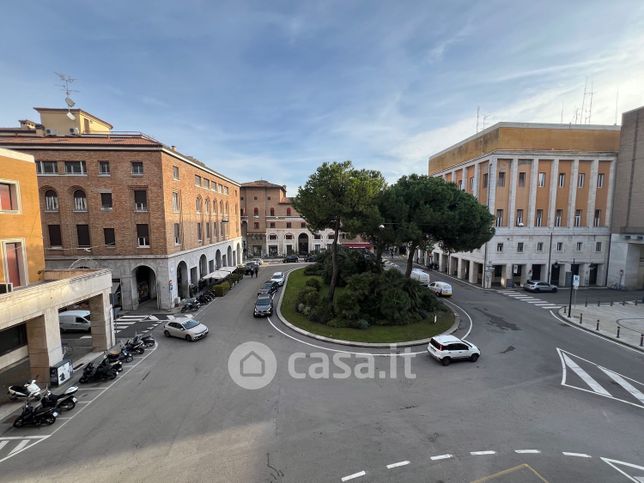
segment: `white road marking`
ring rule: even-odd
[[[80,339],[90,339],[93,337],[90,335],[84,335],[86,336],[81,336]]]
[[[438,455],[430,457],[430,460],[434,461],[452,458],[454,456],[451,454],[441,454],[443,455]]]
[[[469,453],[472,455],[476,455],[474,456],[481,455],[492,455],[496,454],[496,451],[489,450],[487,451],[475,451]]]
[[[122,321],[118,320],[114,322],[116,326],[129,326],[137,323],[141,321],[135,320],[137,321]]]
[[[42,439],[47,438],[51,435],[30,435],[28,436],[4,436],[0,437],[1,440],[15,440],[34,439]]]
[[[582,453],[566,452],[562,452],[562,454],[566,456],[570,456],[584,458],[592,458],[592,456],[587,454]]]
[[[148,330],[148,331],[153,329],[156,327],[154,326],[149,326],[151,327],[147,327],[146,330]]]
[[[644,479],[644,467],[637,465],[617,460],[601,457],[601,460],[608,464],[627,478],[632,481],[636,483],[641,483]],[[641,476],[634,476],[630,475],[615,465],[622,465],[639,471],[637,472],[641,472]]]
[[[520,454],[538,454],[542,452],[540,450],[532,449],[524,449],[522,450],[515,450],[515,453]]]
[[[387,470],[388,469],[392,469],[410,464],[410,461],[406,460],[404,461],[402,461],[386,465]]]
[[[628,382],[628,381],[618,374],[608,369],[598,366],[600,370],[610,377],[612,379],[641,402],[644,404],[644,394],[635,387]]]
[[[10,457],[18,452],[19,452],[27,446],[30,442],[30,440],[28,439],[23,439],[9,454]]]
[[[568,367],[580,377],[593,391],[597,393],[605,396],[612,397],[610,393],[607,391],[585,371],[564,353],[561,353],[561,355],[567,367]]]
[[[150,320],[158,321],[159,319],[159,318],[153,315],[149,315],[148,318]]]
[[[470,324],[470,326],[466,333],[462,338],[464,340],[468,337],[472,330],[473,326],[473,321],[471,317],[467,311],[453,302],[447,300],[443,300],[446,302],[456,307],[464,313],[468,319]]]
[[[341,478],[341,481],[344,482],[357,478],[367,475],[365,471],[361,471],[356,473],[355,473]]]
[[[4,441],[0,441],[0,449],[1,451],[3,447],[4,449],[4,446],[8,444],[9,440],[2,440]]]
[[[121,319],[137,319],[142,320],[146,318],[148,316],[142,315],[124,315],[120,317],[116,320]]]
[[[547,309],[560,308],[561,306],[562,305],[558,305],[550,304],[546,306],[543,306],[543,308]]]

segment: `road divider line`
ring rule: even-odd
[[[568,367],[580,377],[587,385],[591,387],[594,392],[601,394],[605,396],[611,397],[613,396],[596,381],[585,371],[564,353],[561,353],[562,356],[567,367]]]
[[[344,482],[357,478],[367,475],[365,471],[361,471],[356,473],[355,473],[341,478],[341,481]]]
[[[23,450],[23,449],[32,441],[28,439],[24,439],[9,453],[9,457],[10,456]]]
[[[431,455],[430,460],[434,461],[448,459],[452,458],[454,456],[451,454],[443,454],[441,455],[432,456]]]
[[[515,450],[515,453],[520,454],[538,454],[542,452],[540,450],[532,449],[522,449],[520,450]]]
[[[475,456],[482,455],[492,455],[496,454],[496,451],[490,450],[486,450],[488,451],[476,451],[470,452],[470,454]]]
[[[640,401],[640,402],[644,404],[644,394],[631,384],[628,381],[618,374],[612,371],[601,366],[598,366],[598,368],[612,379],[618,384]]]
[[[404,461],[402,461],[386,465],[387,470],[388,469],[392,469],[408,465],[409,463],[410,465],[410,461],[406,460]]]
[[[582,453],[566,452],[562,452],[563,455],[568,456],[583,458],[592,458],[592,456],[587,454]]]

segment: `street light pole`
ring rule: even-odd
[[[549,249],[548,261],[547,278],[547,283],[550,284],[551,282],[551,257],[552,249],[553,233],[552,231],[550,232]]]
[[[573,278],[571,278],[575,275],[572,273],[572,266],[571,266],[571,270],[570,289],[569,300],[568,311],[568,315],[569,319],[571,317],[571,313],[572,297],[574,286],[573,282]],[[575,258],[573,258],[573,263],[572,265],[575,265]]]

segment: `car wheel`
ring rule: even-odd
[[[534,292],[537,293],[541,292],[540,291],[540,289],[539,288],[535,288]]]
[[[442,365],[447,366],[451,363],[451,359],[450,357],[446,357],[442,359]]]
[[[190,335],[186,335],[185,339],[187,340],[185,341],[191,342],[193,341],[192,337]]]
[[[133,357],[132,355],[128,355],[125,360],[128,363],[133,361]]]
[[[166,337],[170,337],[171,335],[169,331],[168,330],[164,330],[164,334]]]
[[[553,293],[557,293],[558,290],[555,286],[552,291]]]
[[[479,356],[479,354],[472,354],[470,357],[470,361],[472,362],[476,362],[478,360]]]

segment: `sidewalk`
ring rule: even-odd
[[[644,304],[635,305],[632,301],[625,304],[604,305],[600,306],[592,305],[587,307],[581,306],[571,309],[571,318],[567,318],[567,308],[565,307],[559,310],[559,316],[574,325],[625,345],[635,348],[644,352]]]

